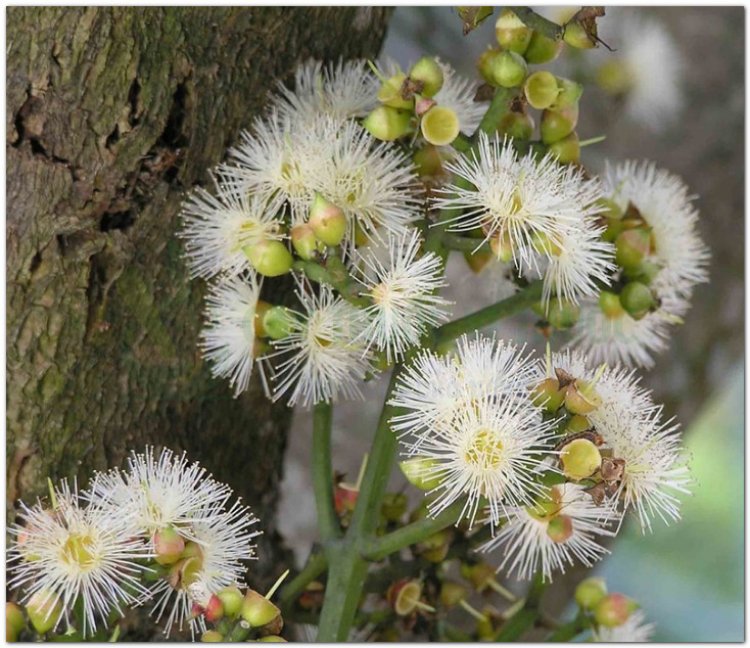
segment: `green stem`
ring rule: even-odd
[[[564,28],[556,23],[545,18],[538,14],[529,7],[515,6],[511,8],[518,18],[527,26],[547,37],[553,40],[560,40],[564,34]]]
[[[332,405],[327,402],[322,402],[315,405],[313,413],[312,468],[313,487],[315,498],[319,531],[321,542],[325,544],[330,540],[341,535],[340,524],[334,508],[333,491],[333,475],[331,461],[331,447]]]
[[[495,636],[494,641],[499,642],[507,642],[514,641],[521,637],[529,628],[533,627],[541,615],[540,604],[541,598],[546,586],[542,579],[541,575],[537,574],[527,597],[525,605],[522,609],[506,621]]]
[[[315,261],[296,260],[292,266],[294,270],[301,272],[309,279],[317,283],[330,285],[337,290],[342,297],[351,303],[359,307],[369,306],[370,302],[367,298],[359,294],[359,285],[348,273],[343,262],[333,253],[327,260],[325,266]]]
[[[561,626],[548,636],[546,640],[548,642],[568,642],[587,629],[587,621],[584,615],[580,613],[577,617],[571,621]]]
[[[324,552],[319,552],[312,555],[305,566],[295,578],[294,578],[282,588],[279,598],[279,606],[282,608],[288,608],[294,601],[305,589],[309,583],[313,581],[325,571],[327,564],[327,560]]]
[[[510,297],[446,324],[436,329],[434,336],[435,347],[439,349],[463,334],[477,330],[494,323],[499,320],[518,313],[538,302],[542,295],[542,281],[537,281],[530,284],[514,295]]]
[[[510,102],[518,93],[518,89],[506,88],[497,88],[489,107],[482,119],[477,131],[474,136],[475,142],[478,137],[479,131],[484,132],[490,135],[496,132],[502,118],[506,114],[510,111]]]
[[[455,524],[463,509],[463,501],[449,507],[440,514],[434,518],[424,518],[400,528],[386,535],[374,538],[363,545],[362,552],[365,558],[372,561],[378,561],[401,549],[418,543],[440,531]]]

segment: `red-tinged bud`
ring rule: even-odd
[[[227,617],[235,617],[240,613],[244,599],[244,596],[237,586],[230,586],[224,588],[218,592],[216,596],[219,598],[223,607],[224,613]]]
[[[247,257],[252,265],[259,274],[268,277],[273,277],[282,275],[288,273],[291,269],[293,262],[293,258],[285,244],[277,240],[266,240],[254,245],[249,245],[242,248],[243,252]]]
[[[206,630],[201,636],[201,642],[212,643],[218,643],[224,641],[224,636],[219,632],[215,630]]]
[[[26,623],[23,612],[19,606],[12,602],[6,602],[6,642],[16,642],[21,632],[25,629]]]
[[[444,581],[441,586],[439,598],[442,606],[448,608],[458,605],[460,601],[466,599],[468,595],[467,589],[462,585],[453,581]]]
[[[532,117],[524,112],[511,111],[503,115],[498,125],[498,132],[518,140],[528,140],[532,137],[534,129],[534,121]]]
[[[203,613],[207,621],[214,623],[222,618],[225,613],[222,601],[218,596],[212,594],[204,609]]]
[[[404,99],[402,90],[407,77],[404,73],[397,73],[382,83],[377,95],[378,100],[387,107],[403,110],[410,110],[413,105],[413,98]]]
[[[460,129],[459,121],[455,111],[447,107],[436,105],[426,112],[421,119],[421,131],[423,136],[426,141],[437,146],[442,146],[450,144],[458,136]]]
[[[318,609],[322,606],[325,592],[325,587],[320,581],[313,581],[306,586],[304,591],[300,595],[297,602],[301,609],[310,610]]]
[[[624,310],[635,320],[640,320],[655,308],[656,301],[649,287],[641,282],[630,282],[624,286],[619,296],[620,302]]]
[[[560,140],[568,136],[575,130],[578,120],[578,107],[577,105],[557,111],[549,110],[543,111],[540,129],[543,143],[548,145]]]
[[[158,531],[154,534],[153,541],[155,557],[156,562],[161,565],[170,565],[177,562],[185,548],[185,542],[183,538],[171,525]]]
[[[548,537],[555,543],[560,544],[567,542],[573,534],[573,521],[568,515],[559,515],[548,521],[546,532]]]
[[[561,389],[557,379],[551,377],[543,380],[532,390],[532,400],[535,406],[543,408],[546,411],[554,414],[562,405],[565,399],[565,391]]]
[[[554,104],[560,91],[557,80],[553,74],[547,71],[539,71],[530,75],[526,80],[524,87],[524,93],[529,104],[534,108],[541,110],[548,108]]]
[[[30,622],[35,631],[41,635],[47,633],[55,627],[63,612],[63,605],[58,595],[48,590],[39,590],[34,593],[25,606],[27,615]]]
[[[607,589],[604,579],[592,577],[584,580],[576,587],[575,594],[575,600],[580,607],[585,610],[591,610],[602,601],[607,594]]]
[[[575,131],[568,136],[549,145],[549,152],[556,157],[559,164],[574,164],[580,162],[580,142],[577,134]]]
[[[443,476],[439,473],[435,473],[435,468],[439,466],[438,462],[433,459],[416,457],[399,462],[399,467],[409,483],[421,490],[428,491],[432,490],[441,484]]]
[[[340,244],[346,232],[347,224],[346,216],[341,208],[324,198],[321,194],[316,192],[310,211],[308,222],[314,233],[317,238],[328,246],[335,246]]]
[[[551,39],[534,30],[524,56],[528,63],[533,64],[542,64],[547,63],[555,59],[560,53],[563,47],[563,41]]]
[[[439,92],[443,85],[444,79],[443,70],[434,57],[421,57],[412,67],[409,73],[409,79],[422,87],[419,93],[425,97],[433,97]]]
[[[533,30],[519,19],[512,9],[506,8],[500,14],[495,26],[495,31],[497,40],[501,48],[514,52],[520,55],[524,54],[529,44],[532,37]]]
[[[334,491],[334,507],[338,515],[342,515],[353,512],[360,491],[353,485],[342,482],[335,486]]]
[[[605,316],[610,319],[617,319],[622,316],[625,312],[620,302],[619,295],[609,291],[603,290],[599,296],[599,305],[600,309]]]
[[[418,96],[415,101],[415,114],[419,117],[423,116],[429,110],[437,104],[433,99],[426,97]]]
[[[520,55],[510,51],[503,51],[492,61],[492,77],[494,84],[501,87],[510,88],[521,86],[527,74],[527,67],[526,62]]]
[[[412,131],[411,120],[411,112],[396,109],[386,105],[382,105],[377,107],[366,116],[362,122],[362,126],[375,138],[384,141],[393,141],[406,135]]]
[[[622,594],[618,593],[613,593],[605,596],[594,608],[594,617],[597,623],[603,626],[611,628],[619,626],[626,622],[630,616],[638,607],[636,602]]]
[[[307,223],[303,223],[292,227],[290,232],[290,236],[294,250],[299,257],[305,260],[310,260],[315,258],[319,249],[319,242],[311,226]]]
[[[595,473],[600,468],[602,461],[601,453],[595,444],[589,440],[584,438],[578,438],[565,445],[561,451],[560,458],[564,475],[571,480],[578,481],[589,477]]]
[[[242,619],[253,627],[261,627],[270,623],[280,615],[280,611],[277,606],[257,592],[253,590],[247,589],[240,613]]]

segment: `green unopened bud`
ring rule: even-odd
[[[607,592],[606,585],[604,579],[591,577],[581,581],[575,590],[575,600],[580,607],[585,610],[591,610],[606,596]]]
[[[429,491],[439,486],[442,480],[442,476],[435,473],[434,468],[439,467],[439,463],[433,459],[416,457],[399,462],[399,467],[409,483],[422,490]]]
[[[472,565],[462,564],[460,572],[463,578],[470,582],[477,592],[481,592],[485,590],[495,578],[495,569],[487,563],[482,562]]]
[[[565,427],[566,432],[570,434],[574,434],[588,430],[592,427],[588,418],[579,414],[576,414],[570,418]]]
[[[549,152],[553,155],[557,157],[557,161],[561,164],[572,164],[580,162],[580,142],[577,134],[575,131],[568,136],[549,145]]]
[[[573,523],[571,518],[566,515],[559,515],[548,521],[546,532],[548,537],[554,542],[560,544],[566,542],[573,535]]]
[[[543,142],[549,145],[566,137],[574,131],[578,121],[578,108],[577,105],[559,111],[545,110],[542,115],[540,130]]]
[[[290,235],[293,247],[296,253],[301,259],[310,260],[315,258],[319,250],[319,242],[311,226],[306,223],[302,223],[291,228]]]
[[[25,629],[26,623],[22,610],[18,605],[12,602],[6,602],[6,642],[16,642],[21,632]]]
[[[559,90],[557,81],[554,75],[547,71],[539,71],[530,75],[526,80],[524,87],[524,93],[529,104],[533,107],[540,110],[548,108],[554,103],[558,96]]]
[[[576,21],[572,21],[565,25],[563,38],[566,44],[578,49],[590,49],[596,47],[597,42],[595,38],[596,36],[596,27],[595,23],[589,29],[589,34],[582,24]]]
[[[656,301],[649,287],[643,283],[637,282],[629,282],[622,290],[619,297],[622,307],[632,318],[637,320],[641,319],[651,311],[656,306]]]
[[[248,589],[243,602],[240,613],[242,619],[253,627],[262,627],[274,621],[280,614],[279,608],[256,591]]]
[[[601,398],[596,391],[593,385],[580,380],[576,380],[565,388],[565,406],[571,414],[587,415],[596,409],[601,405]]]
[[[409,73],[409,78],[413,81],[421,86],[420,94],[426,97],[433,97],[439,92],[443,85],[444,79],[443,70],[434,57],[422,57],[413,65]]]
[[[335,246],[340,244],[346,232],[347,224],[346,216],[341,208],[329,201],[319,193],[316,192],[315,197],[311,206],[308,222],[315,235],[320,241],[329,246]]]
[[[618,593],[614,593],[604,596],[594,608],[594,617],[597,623],[603,626],[612,628],[624,624],[630,616],[638,607],[636,602],[622,594]]]
[[[63,605],[58,595],[48,590],[40,590],[35,592],[26,604],[26,612],[31,623],[36,632],[41,635],[46,633],[53,629],[56,625],[63,612]]]
[[[386,106],[396,109],[410,110],[413,105],[413,98],[404,99],[403,94],[403,86],[407,76],[402,72],[394,75],[383,82],[377,94],[378,100]]]
[[[583,85],[567,78],[557,77],[556,79],[559,90],[556,100],[551,106],[552,110],[561,110],[578,104],[583,92]]]
[[[638,267],[644,259],[650,252],[651,246],[651,235],[647,229],[639,227],[621,232],[617,237],[615,244],[615,259],[618,265],[626,269],[633,269]]]
[[[525,508],[529,515],[540,521],[547,521],[558,515],[561,509],[561,505],[559,493],[556,489],[551,489],[549,497],[545,497],[537,500],[533,505]]]
[[[612,95],[618,96],[626,93],[633,85],[634,81],[633,76],[625,61],[616,59],[610,59],[601,65],[596,72],[596,82],[604,91]]]
[[[366,116],[362,122],[362,126],[375,138],[384,141],[393,141],[400,138],[411,132],[411,113],[384,105],[377,107]]]
[[[439,596],[441,605],[447,608],[453,607],[468,596],[468,590],[462,585],[453,581],[444,581],[441,586],[440,594]]]
[[[452,530],[448,529],[444,529],[419,542],[416,548],[418,553],[426,560],[435,564],[440,563],[446,558],[453,538]]]
[[[624,274],[628,279],[638,281],[647,285],[650,285],[654,278],[658,275],[662,268],[660,265],[651,261],[645,260],[638,266],[625,269]]]
[[[163,565],[169,565],[175,563],[180,557],[185,548],[185,541],[176,530],[171,525],[157,531],[154,535],[153,540],[155,559],[158,564]]]
[[[421,118],[421,131],[423,136],[426,141],[437,146],[443,146],[452,143],[458,135],[460,130],[460,126],[458,118],[456,114],[452,109],[442,106],[434,106]]]
[[[532,137],[534,129],[534,121],[532,117],[524,112],[518,112],[512,111],[504,114],[498,125],[498,132],[513,138],[521,140],[528,140]]]
[[[254,245],[250,245],[243,247],[243,251],[256,271],[260,274],[267,277],[273,277],[282,275],[288,273],[291,269],[293,262],[293,258],[285,244],[277,240],[266,240]]]
[[[603,290],[599,296],[599,305],[600,309],[605,316],[610,319],[617,319],[622,316],[625,312],[621,304],[619,295],[609,291]]]
[[[521,85],[526,77],[527,73],[527,65],[525,60],[519,55],[510,51],[503,51],[492,61],[492,79],[495,85],[507,88],[513,88]]]
[[[550,377],[543,380],[532,390],[532,400],[535,406],[542,408],[549,413],[555,413],[563,404],[565,397],[565,391],[560,389],[558,380]]]
[[[533,30],[520,20],[512,9],[506,8],[500,14],[495,26],[495,32],[498,43],[504,49],[523,55],[529,44],[532,36]]]
[[[216,630],[206,630],[201,636],[201,642],[212,643],[218,643],[224,641],[224,637],[221,633]]]
[[[553,299],[550,303],[546,317],[547,321],[555,328],[559,330],[569,329],[577,323],[580,315],[580,309],[578,305],[571,301],[567,300],[563,300]]]
[[[244,596],[240,590],[234,586],[230,586],[222,589],[217,593],[217,596],[221,602],[223,607],[224,613],[227,617],[235,617],[240,613],[244,600]]]
[[[494,71],[496,63],[503,51],[498,48],[489,48],[481,54],[477,62],[477,69],[484,80],[488,83],[493,85],[495,84],[494,75]]]
[[[557,58],[563,47],[563,41],[551,39],[535,30],[532,35],[524,56],[528,63],[533,64],[542,64],[547,63]]]
[[[427,144],[415,152],[412,159],[420,176],[427,177],[433,177],[442,173],[443,169],[443,158],[438,148],[431,144]]]
[[[582,438],[578,438],[565,445],[561,451],[560,458],[564,474],[567,478],[577,481],[587,478],[594,474],[601,466],[602,458],[599,450],[596,445],[587,439]]]
[[[297,322],[295,315],[289,308],[282,306],[273,306],[266,311],[263,317],[263,328],[267,336],[275,340],[279,340],[288,336],[294,329]]]
[[[398,522],[405,513],[408,507],[408,497],[403,493],[387,493],[385,494],[381,508],[382,516],[389,522]]]

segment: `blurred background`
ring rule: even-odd
[[[609,57],[634,61],[645,84],[639,105],[609,95],[592,83],[586,85],[578,130],[582,139],[606,134],[606,141],[583,150],[582,162],[593,171],[601,171],[605,159],[647,158],[683,177],[695,195],[701,215],[700,231],[711,249],[710,284],[699,286],[684,325],[676,330],[669,351],[658,357],[656,368],[643,376],[668,413],[681,421],[696,483],[693,495],[683,503],[683,521],[644,537],[634,525],[625,528],[596,572],[606,577],[611,590],[625,593],[640,601],[649,619],[657,623],[656,641],[742,641],[744,637],[744,257],[745,19],[743,7],[610,8],[600,22],[599,35],[611,48],[570,57],[567,47],[553,69],[564,76],[590,75]],[[464,38],[459,18],[450,7],[398,8],[392,17],[382,55],[396,59],[404,68],[425,53],[436,54],[467,76],[476,79],[475,60],[494,41],[494,17]],[[310,418],[298,411],[289,437],[279,528],[300,562],[306,558],[316,534],[309,470]],[[382,379],[367,386],[365,401],[338,405],[334,421],[334,467],[354,482],[382,402],[385,383]],[[480,288],[460,255],[453,255],[449,263],[450,297],[456,301],[455,316],[485,305],[492,296],[492,278],[479,275]],[[524,340],[543,350],[543,342],[528,316],[496,328],[501,336]],[[564,20],[564,7],[535,8],[551,19]],[[657,34],[655,50],[644,53],[645,33]],[[673,93],[673,106],[666,111],[659,101],[667,91]]]

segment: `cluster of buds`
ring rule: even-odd
[[[591,625],[606,628],[614,628],[619,627],[626,623],[639,606],[634,600],[620,593],[607,593],[607,586],[602,578],[588,578],[579,583],[575,591],[575,600],[581,611],[587,618]]]

